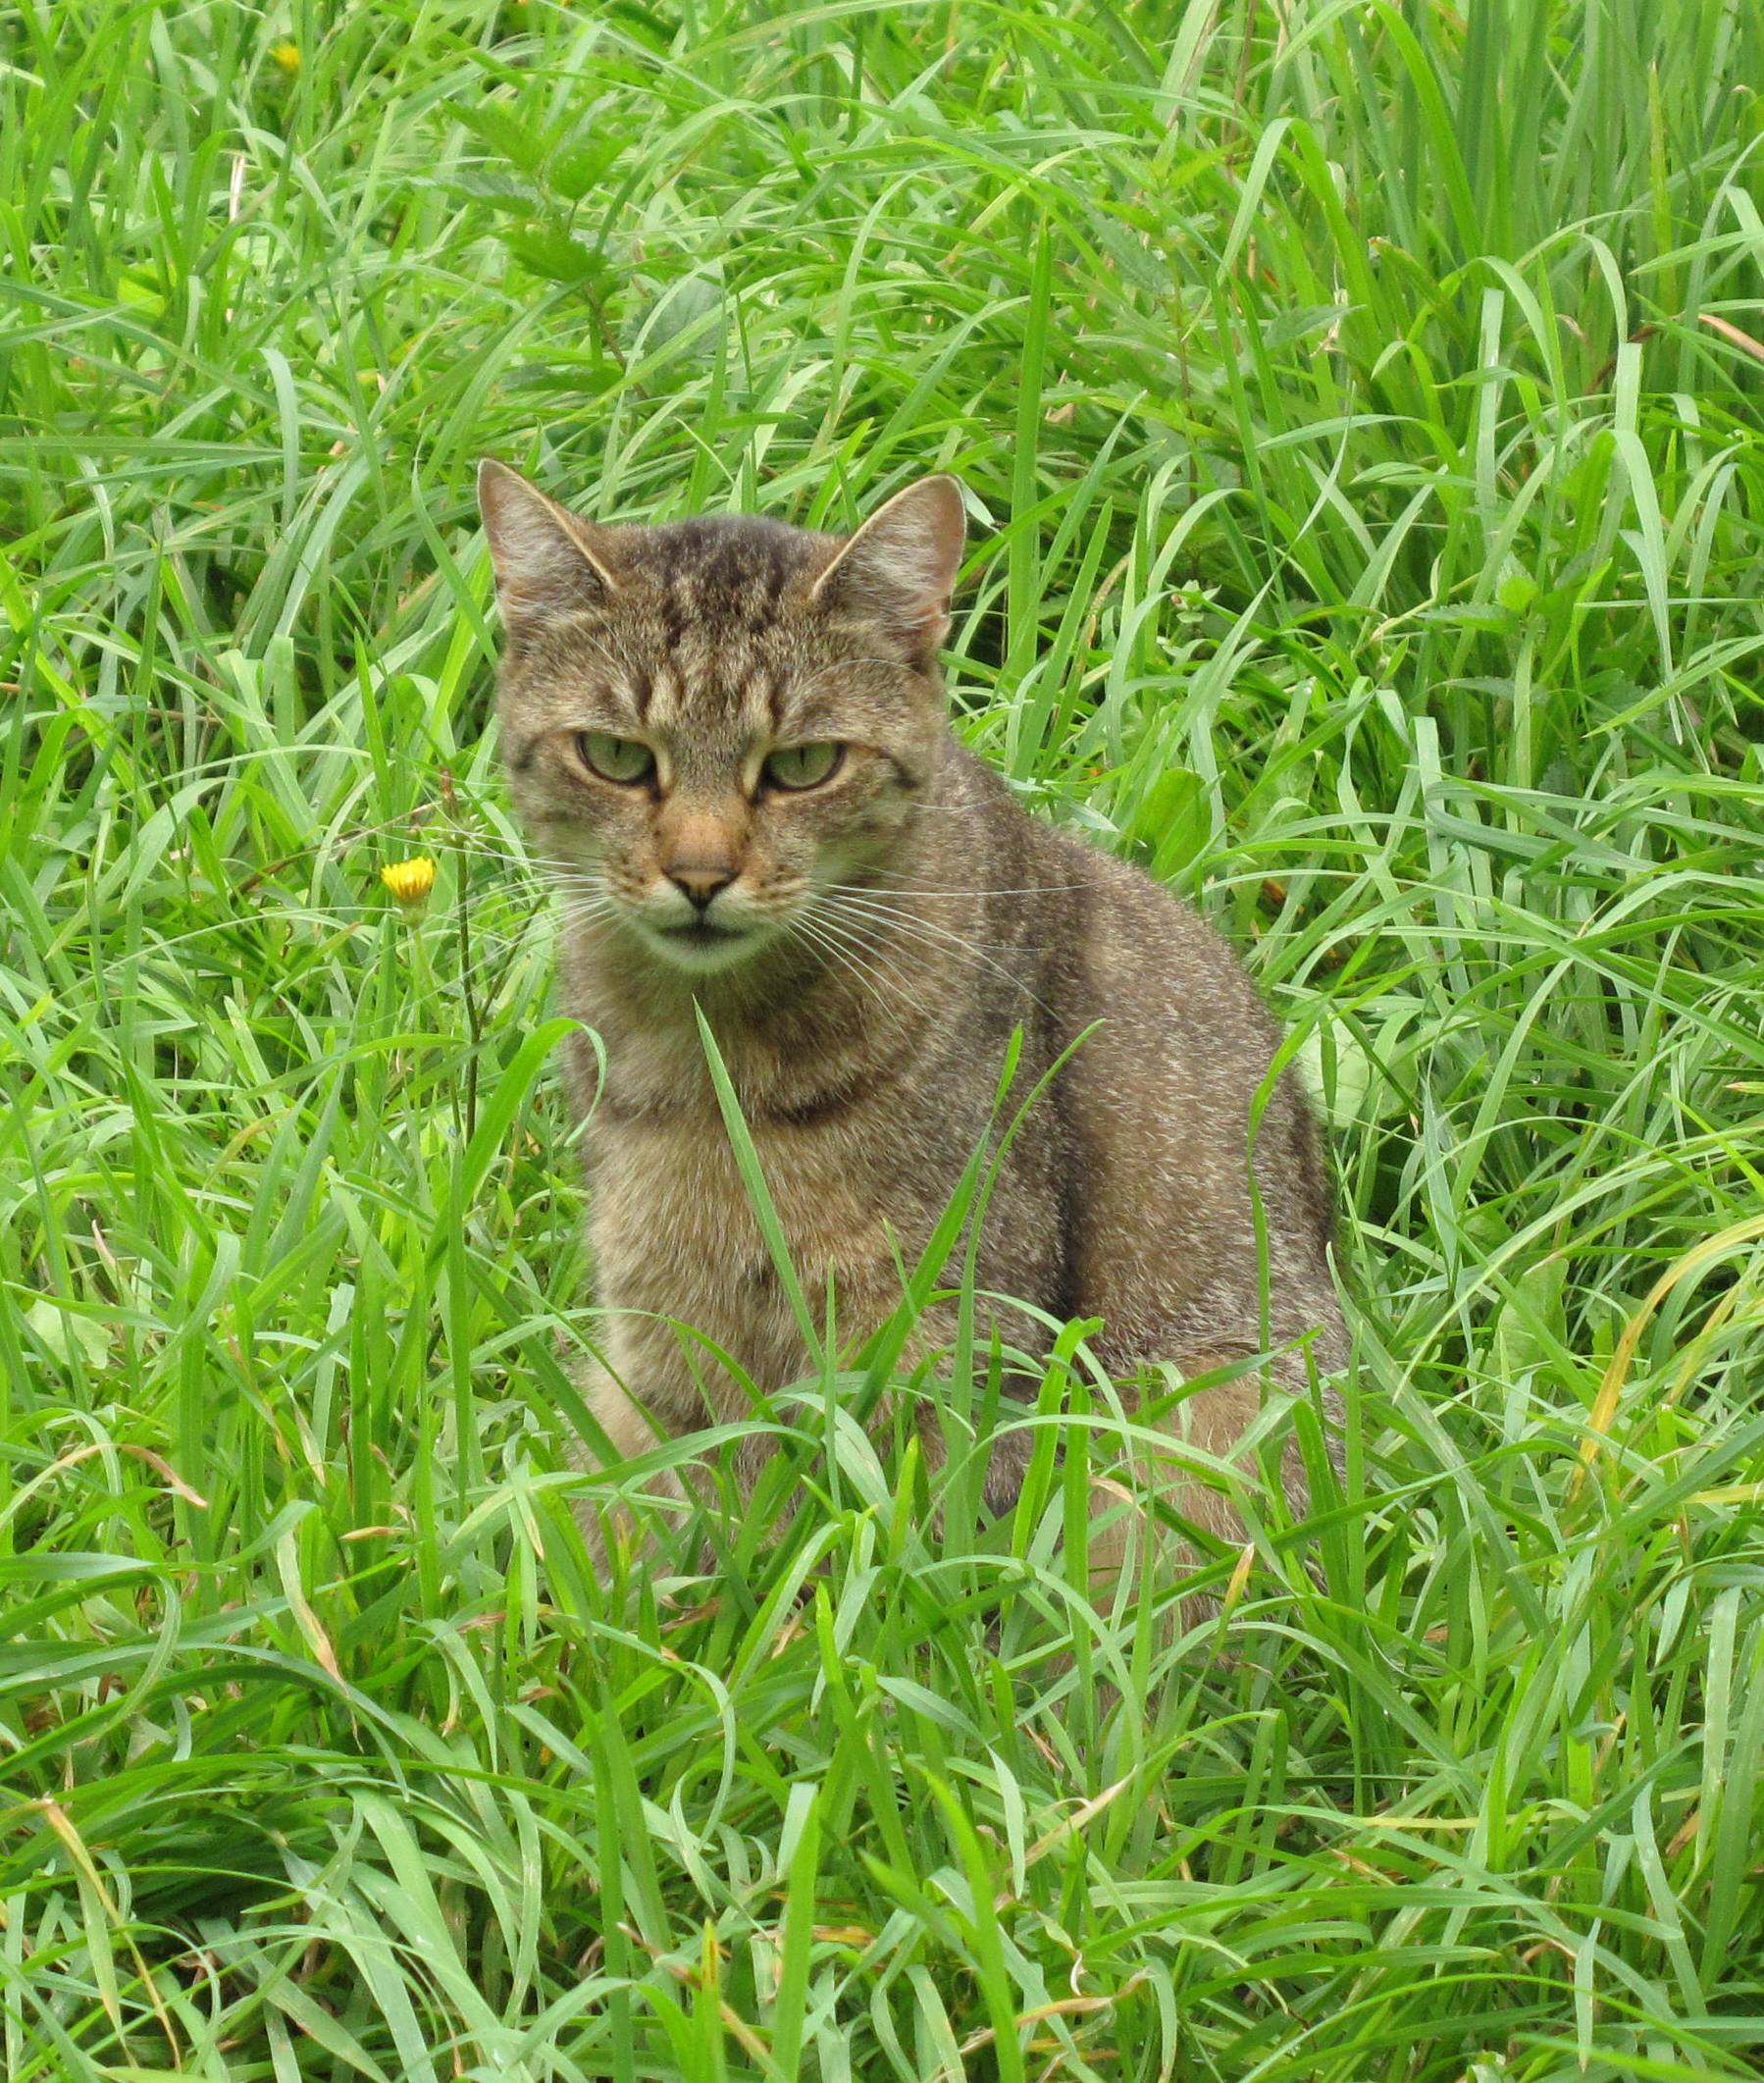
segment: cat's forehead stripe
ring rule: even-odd
[[[643,711],[643,720],[652,729],[665,729],[674,724],[681,713],[683,690],[681,678],[674,661],[670,656],[649,678],[649,697]]]
[[[808,540],[780,524],[748,518],[679,523],[651,531],[649,553],[661,589],[660,613],[669,643],[677,643],[693,621],[734,621],[755,627],[774,616],[794,572],[809,557]]]
[[[662,594],[659,609],[663,646],[671,654],[682,647],[690,624],[690,620],[685,601],[675,587],[669,585]]]
[[[754,733],[769,732],[776,728],[777,713],[773,694],[777,676],[769,669],[762,667],[749,676],[743,690],[743,704],[744,719]]]

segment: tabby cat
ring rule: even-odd
[[[880,1325],[987,1125],[1012,1031],[1021,1028],[1021,1093],[1086,1029],[1100,1022],[1030,1111],[990,1202],[979,1253],[980,1288],[1104,1324],[1091,1348],[1115,1379],[1165,1361],[1191,1377],[1274,1348],[1271,1377],[1296,1391],[1343,1361],[1343,1330],[1328,1263],[1331,1200],[1315,1129],[1291,1076],[1267,1082],[1278,1036],[1229,949],[1197,915],[1135,868],[1033,818],[946,727],[938,657],[964,539],[963,497],[947,475],[909,484],[844,541],[756,518],[701,518],[654,527],[599,525],[568,512],[503,465],[484,463],[479,488],[506,637],[498,704],[511,790],[535,848],[563,878],[562,1005],[597,1034],[603,1057],[579,1038],[570,1077],[585,1130],[603,1361],[588,1384],[589,1406],[619,1455],[745,1413],[741,1386],[669,1323],[687,1323],[769,1389],[803,1378],[808,1358],[740,1182],[694,1013],[701,1006],[731,1075],[808,1296],[835,1280],[842,1344]],[[1258,1368],[1201,1386],[1163,1422],[1192,1448],[1227,1460],[1261,1408]],[[1181,1514],[1223,1535],[1235,1525],[1219,1489],[1185,1478],[1179,1447],[1157,1470]],[[1021,1481],[1025,1428],[1001,1428],[987,1478],[988,1502],[1003,1509]],[[1260,1089],[1253,1166],[1265,1221],[1265,1282],[1249,1187],[1250,1124]],[[949,1341],[954,1306],[920,1326],[921,1352]],[[1294,1505],[1305,1501],[1303,1462],[1289,1444],[1282,1472]],[[1002,1332],[1020,1346],[1029,1327],[1019,1315]]]

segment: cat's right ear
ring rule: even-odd
[[[559,505],[506,465],[485,458],[478,471],[479,503],[493,565],[504,625],[515,637],[538,622],[604,603],[619,588],[602,531]]]
[[[960,563],[965,526],[961,490],[956,478],[941,474],[908,485],[882,505],[840,548],[816,582],[811,597],[817,604],[862,613],[896,637],[914,658],[929,658],[948,628],[950,600]]]

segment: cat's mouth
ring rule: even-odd
[[[748,928],[700,917],[688,920],[677,924],[654,928],[664,939],[691,944],[708,944],[746,937]]]
[[[645,926],[646,937],[664,959],[681,967],[702,971],[726,967],[753,953],[768,934],[751,925],[726,923],[702,916],[672,924]]]

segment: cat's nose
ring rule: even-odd
[[[669,880],[686,895],[700,912],[705,911],[716,895],[736,879],[734,869],[723,863],[675,862],[665,870]]]

